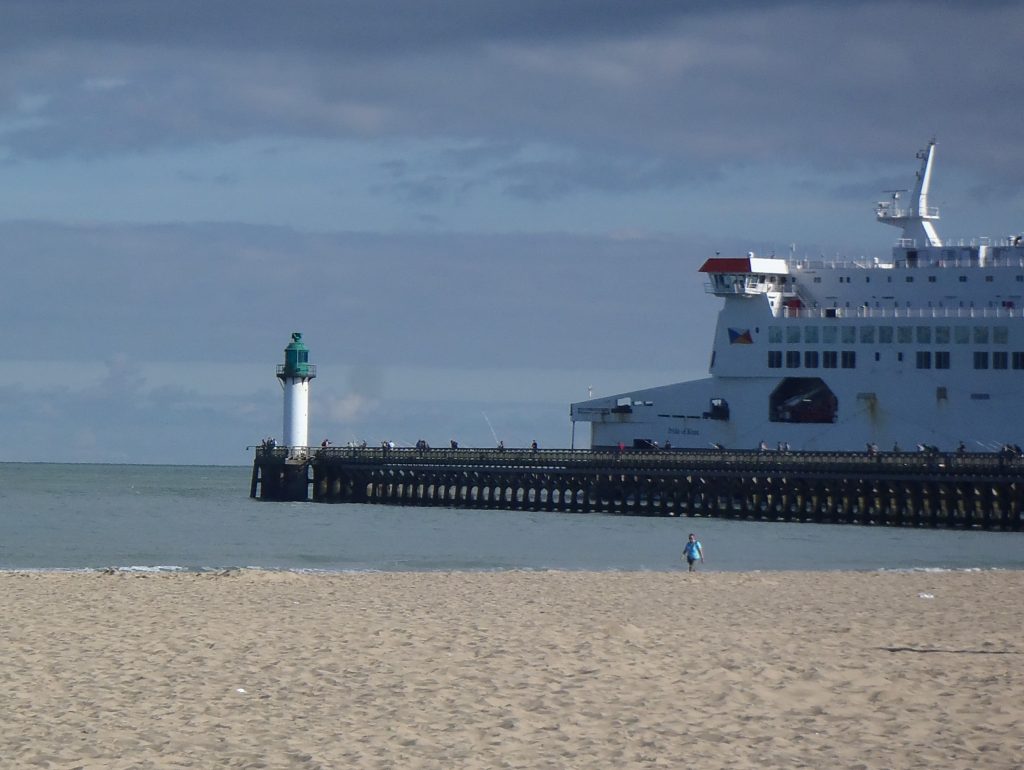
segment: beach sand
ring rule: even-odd
[[[219,574],[2,573],[0,579],[3,626],[0,643],[0,764],[5,768],[763,768],[1019,768],[1024,760],[1024,572],[888,573],[603,573],[557,572],[305,574],[233,571]]]

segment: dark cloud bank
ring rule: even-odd
[[[668,170],[686,181],[744,164],[777,161],[839,172],[870,162],[889,166],[933,133],[959,148],[965,165],[1019,189],[1024,165],[1018,133],[1006,129],[1018,123],[1022,88],[1013,63],[1019,60],[1019,40],[1005,31],[1024,28],[1024,7],[1011,3],[856,2],[688,3],[579,2],[347,3],[256,3],[8,2],[0,12],[0,108],[40,97],[28,123],[5,136],[14,158],[42,158],[68,154],[87,156],[277,135],[325,138],[430,138],[519,146],[535,143],[571,148],[595,169],[572,183],[602,187],[601,166],[615,170],[618,161]]]

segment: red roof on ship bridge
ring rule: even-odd
[[[699,272],[714,273],[753,273],[749,258],[723,258],[717,257],[707,259],[703,266],[699,270]]]

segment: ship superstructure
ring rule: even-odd
[[[1024,244],[1021,237],[943,243],[934,228],[939,212],[927,203],[936,148],[934,140],[918,156],[921,163],[910,195],[898,191],[876,206],[876,220],[902,229],[890,258],[846,261],[715,256],[702,265],[707,291],[722,299],[708,378],[619,394],[571,404],[571,420],[590,423],[592,448],[652,446],[861,450],[870,445],[886,450],[926,446],[988,450],[1024,442],[1024,420],[1017,415],[1024,386]]]

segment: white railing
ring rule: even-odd
[[[916,270],[927,268],[971,268],[984,269],[996,267],[1024,268],[1024,249],[1018,257],[994,257],[990,252],[984,265],[979,265],[976,256],[972,258],[954,258],[942,257],[934,258],[930,252],[919,253]],[[891,261],[882,262],[871,259],[863,258],[859,259],[824,259],[812,260],[806,259],[790,261],[790,267],[796,270],[817,269],[875,269],[892,270],[896,265]]]
[[[786,318],[827,319],[856,318],[860,319],[929,318],[951,318],[956,319],[989,318],[1002,319],[1022,317],[1022,308],[936,308],[873,308],[860,306],[855,308],[801,308],[783,307],[781,316]]]
[[[876,215],[879,220],[916,217],[927,218],[939,218],[939,208],[930,206],[925,208],[923,214],[913,208],[896,207],[888,203],[880,203],[876,209]]]

